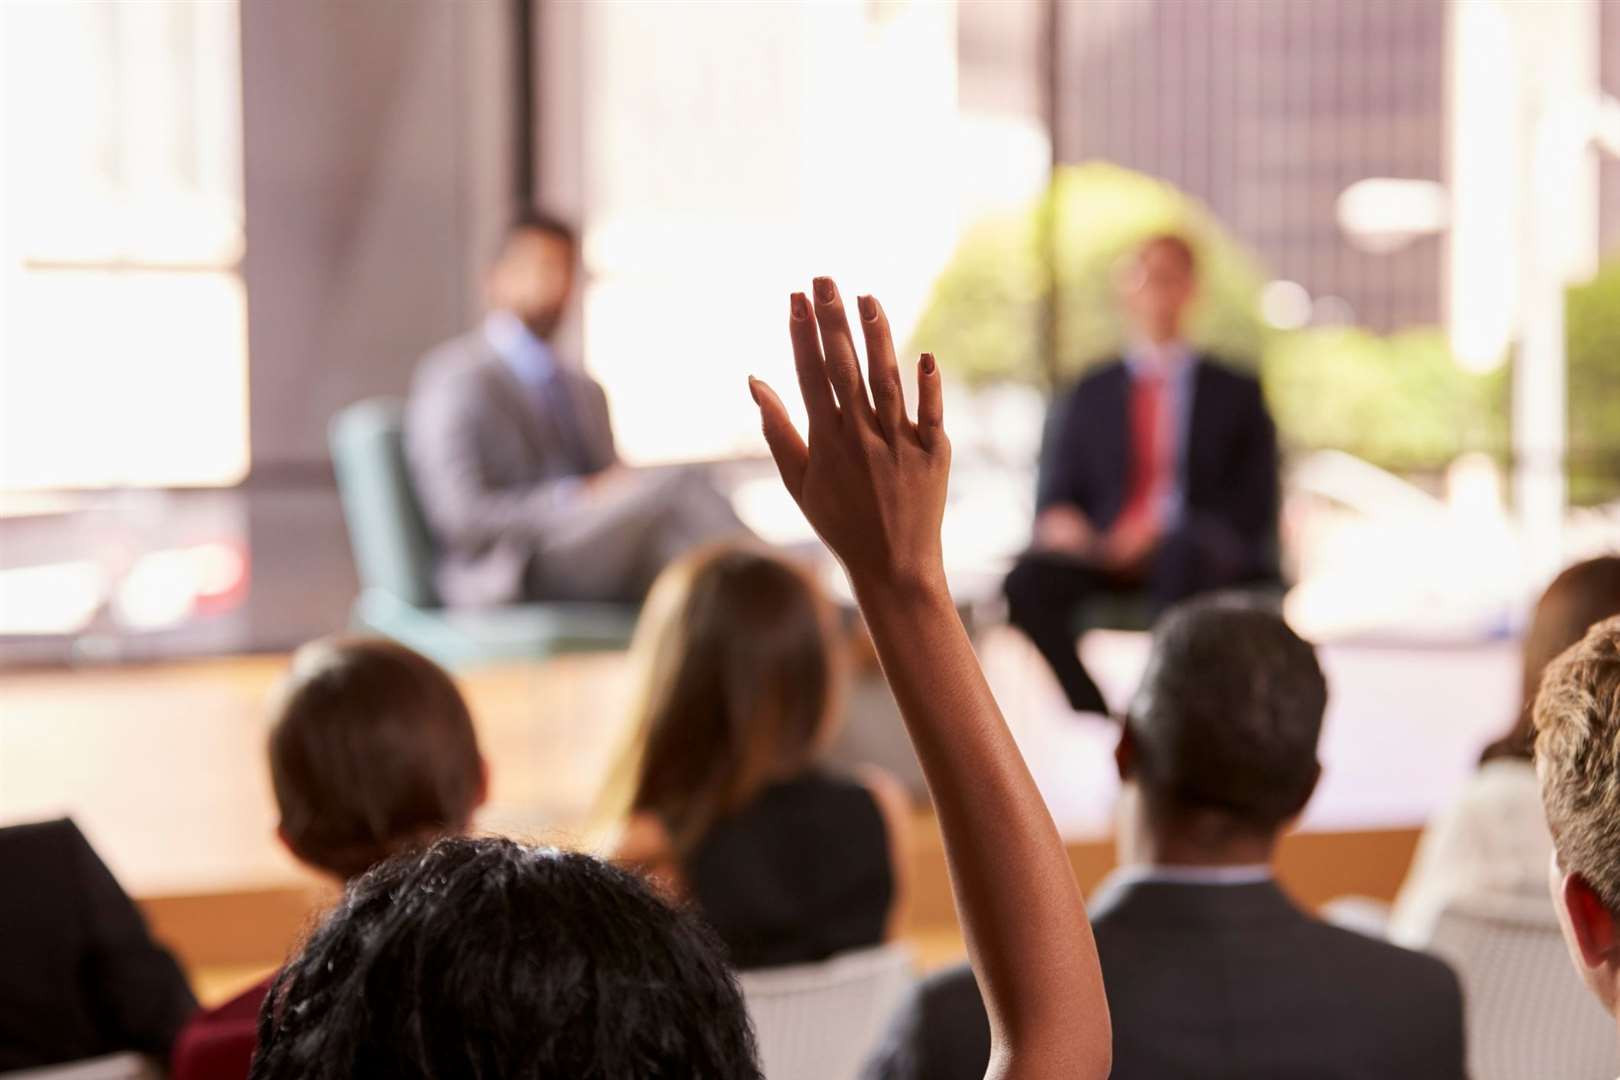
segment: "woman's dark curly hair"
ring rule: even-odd
[[[391,858],[350,884],[343,901],[275,979],[259,1018],[259,1046],[250,1075],[255,1080],[366,1078],[638,1080],[699,1077],[709,1080],[760,1080],[754,1040],[738,986],[711,934],[695,918],[660,901],[637,877],[589,856],[492,838],[446,838],[420,853]]]

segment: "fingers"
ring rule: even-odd
[[[933,353],[923,353],[919,362],[919,393],[917,426],[919,439],[924,448],[932,452],[944,441],[943,416],[943,399],[940,375]]]
[[[875,412],[885,434],[892,438],[904,429],[906,420],[903,392],[894,352],[891,333],[885,313],[874,297],[862,296],[857,300],[866,346],[869,383]]]
[[[838,410],[828,379],[816,326],[809,301],[803,293],[793,293],[790,299],[790,332],[793,348],[796,372],[807,410],[812,430],[822,425],[837,426]]]
[[[855,416],[876,421],[867,397],[857,355],[842,302],[835,285],[829,277],[819,277],[814,280],[816,318],[819,325],[827,375],[839,404],[848,416]]]
[[[761,411],[764,435],[785,486],[796,501],[800,498],[808,462],[808,449],[794,427],[784,405],[772,389],[762,381],[749,377],[750,392]]]

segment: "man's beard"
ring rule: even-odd
[[[563,312],[560,307],[543,312],[535,313],[523,317],[524,326],[535,336],[543,340],[549,340],[555,332],[561,321]]]

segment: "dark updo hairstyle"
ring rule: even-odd
[[[342,904],[315,930],[299,954],[277,975],[261,1012],[252,1080],[505,1080],[550,1078],[578,1080],[760,1080],[753,1037],[737,984],[712,936],[695,918],[662,902],[634,875],[587,856],[497,838],[443,838],[424,852],[392,858],[351,883]]]

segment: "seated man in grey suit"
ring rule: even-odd
[[[598,383],[557,355],[551,342],[572,291],[577,244],[568,224],[531,210],[510,224],[485,280],[489,312],[482,326],[437,348],[424,359],[415,379],[406,418],[406,450],[417,494],[440,551],[435,582],[444,601],[451,606],[482,606],[525,600],[638,601],[662,567],[693,545],[744,531],[729,503],[697,469],[628,470],[619,464],[604,392]]]
[[[1163,618],[1115,753],[1122,782],[1118,843],[1120,867],[1089,905],[1112,1019],[1114,1080],[1194,1078],[1339,1078],[1448,1080],[1464,1075],[1462,1003],[1457,979],[1441,961],[1327,925],[1296,907],[1272,879],[1271,864],[1279,835],[1304,807],[1318,779],[1317,745],[1327,692],[1313,649],[1274,615],[1216,599],[1184,603]],[[902,1008],[868,1070],[869,1078],[947,1080],[983,1077],[991,1048],[987,1020],[971,971],[962,966],[926,980]]]

